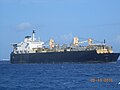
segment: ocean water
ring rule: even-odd
[[[8,62],[0,62],[0,90],[120,90],[120,61],[116,62],[118,63],[97,64],[11,64]]]

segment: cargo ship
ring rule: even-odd
[[[93,39],[90,38],[86,40],[82,41],[80,41],[78,37],[74,37],[72,43],[69,45],[66,44],[60,45],[56,43],[55,42],[53,39],[50,39],[48,43],[50,43],[47,45],[42,41],[38,39],[38,41],[35,37],[35,33],[34,29],[31,36],[25,36],[25,38],[23,42],[17,43],[12,43],[13,49],[13,50],[10,55],[10,61],[12,64],[17,63],[42,63],[46,64],[51,63],[51,64],[56,63],[101,63],[116,62],[120,54],[120,53],[113,53],[112,47],[108,45],[106,45],[105,41],[102,43],[93,43]],[[87,43],[87,45],[83,45],[83,43]]]

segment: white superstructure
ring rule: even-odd
[[[44,42],[40,41],[41,40],[36,40],[35,36],[35,32],[33,29],[32,38],[31,36],[27,36],[25,37],[24,42],[23,42],[12,44],[13,46],[13,52],[17,54],[22,53],[35,53],[36,51],[36,49],[44,47],[43,46]]]

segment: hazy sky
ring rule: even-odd
[[[12,50],[12,46],[10,44],[15,42],[19,42],[23,41],[25,35],[31,35],[32,30],[35,29],[38,38],[39,36],[41,40],[46,41],[50,39],[48,38],[55,38],[56,42],[64,43],[65,42],[69,42],[75,36],[87,38],[91,37],[99,41],[104,41],[102,40],[106,39],[107,43],[113,46],[114,51],[120,52],[120,0],[0,0],[0,32],[1,30],[0,39],[0,59],[10,58],[9,57],[9,55]]]

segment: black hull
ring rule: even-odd
[[[102,63],[113,62],[117,61],[118,57],[119,57],[120,53],[115,53],[101,54],[97,54],[96,51],[73,51],[69,52],[65,51],[67,52],[55,52],[39,53],[33,53],[17,54],[11,53],[10,60],[11,63],[47,63],[45,64],[50,63]]]

